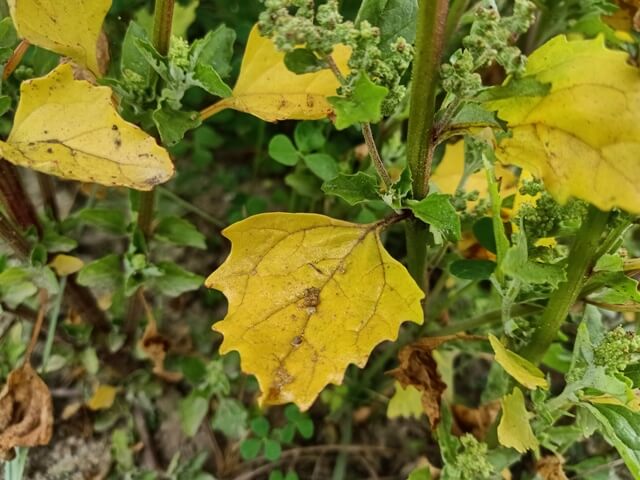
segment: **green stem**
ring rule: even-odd
[[[59,317],[67,281],[67,277],[62,277],[60,281],[60,292],[50,313],[46,341],[42,355],[41,372],[45,373],[48,362],[50,358],[58,322],[58,317]]]
[[[598,250],[610,216],[609,212],[603,212],[590,205],[588,213],[577,234],[569,254],[567,269],[567,280],[558,286],[551,296],[540,320],[527,346],[522,350],[521,354],[533,362],[538,362],[556,337],[558,331],[578,297],[583,286],[587,275],[597,259],[596,254]]]
[[[413,189],[414,197],[419,200],[425,197],[428,192],[428,184],[431,171],[431,164],[435,147],[433,135],[434,120],[436,109],[436,97],[447,16],[449,0],[420,0],[418,15],[416,45],[416,51],[413,64],[411,87],[411,97],[407,145],[407,157],[413,180]]]
[[[426,293],[427,287],[427,246],[429,235],[429,226],[417,219],[411,219],[405,223],[405,235],[407,250],[407,266],[410,273],[416,282]]]
[[[502,309],[497,309],[480,315],[471,319],[453,323],[444,327],[439,328],[432,333],[440,335],[445,335],[472,330],[481,327],[499,323],[502,318]],[[535,313],[541,310],[540,306],[536,304],[520,304],[512,307],[511,312],[512,316],[522,316]]]
[[[165,56],[169,53],[171,39],[173,15],[174,11],[175,0],[156,0],[154,12],[153,37],[153,45],[160,55]],[[156,194],[154,189],[150,191],[141,193],[139,207],[137,224],[147,239],[150,237],[152,232],[152,223],[156,200]]]
[[[390,188],[393,182],[386,168],[378,150],[375,142],[370,123],[362,123],[361,125],[364,139],[374,166],[378,174],[382,180],[387,190]]]
[[[449,0],[420,0],[417,24],[416,51],[412,66],[411,97],[407,143],[407,160],[413,179],[413,195],[418,201],[427,195],[435,144],[434,133],[434,119],[436,111],[436,96]],[[421,288],[426,291],[426,286],[428,225],[415,220],[406,223],[406,239],[408,263],[411,274]]]
[[[172,200],[175,203],[179,205],[186,210],[196,215],[217,228],[222,228],[226,227],[226,224],[220,220],[212,216],[198,207],[190,203],[177,195],[168,189],[163,187],[158,187],[157,190],[160,195]]]
[[[495,272],[496,278],[502,286],[504,282],[504,277],[501,268],[501,264],[510,245],[509,241],[506,235],[501,215],[501,200],[499,189],[499,185],[496,179],[493,165],[485,158],[483,153],[483,160],[487,179],[492,215],[492,222],[496,247],[497,266]]]

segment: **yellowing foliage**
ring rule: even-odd
[[[98,76],[102,74],[97,57],[97,44],[104,19],[111,5],[111,0],[8,0],[9,9],[18,34],[31,43],[62,55],[67,56],[89,69]]]
[[[523,393],[519,388],[515,387],[512,393],[504,396],[501,401],[502,407],[502,416],[497,430],[499,443],[504,446],[514,448],[520,453],[524,453],[528,450],[538,450],[538,442],[532,430],[529,420],[529,415],[525,406]]]
[[[542,371],[526,359],[507,349],[503,345],[495,336],[490,334],[489,339],[491,346],[495,353],[495,359],[505,370],[511,376],[524,386],[530,389],[534,389],[538,387],[544,389],[548,389],[548,383]]]
[[[539,97],[513,97],[488,103],[488,107],[497,111],[500,117],[508,122],[513,134],[501,142],[496,151],[498,157],[504,164],[514,164],[529,170],[537,177],[543,180],[547,189],[559,202],[564,203],[571,197],[577,197],[591,203],[603,211],[618,207],[633,213],[640,213],[640,71],[628,63],[626,53],[605,48],[603,38],[569,41],[563,36],[557,36],[530,55],[525,74],[552,86],[548,95]]]
[[[68,179],[147,190],[166,181],[172,176],[174,169],[168,154],[154,139],[138,127],[123,120],[117,113],[111,100],[112,92],[108,87],[97,87],[85,81],[74,80],[71,65],[63,64],[44,77],[22,82],[21,95],[12,130],[6,143],[0,141],[0,154],[14,164]]]
[[[404,388],[401,383],[396,381],[395,384],[395,392],[389,401],[387,409],[387,417],[391,419],[400,418],[409,418],[413,417],[419,419],[423,413],[422,392],[412,385],[408,385]]]
[[[92,397],[88,400],[86,404],[88,408],[94,411],[101,410],[105,410],[111,408],[114,402],[118,392],[117,388],[110,385],[99,385],[96,389]]]
[[[65,276],[70,275],[77,272],[84,266],[84,262],[80,258],[68,255],[62,254],[58,254],[48,265],[55,271],[57,275],[61,276]]]
[[[299,75],[288,70],[284,63],[284,54],[278,51],[270,38],[261,36],[257,24],[251,31],[242,62],[240,74],[231,97],[222,100],[202,114],[208,116],[228,108],[248,113],[269,122],[288,119],[307,120],[315,120],[325,118],[334,111],[325,98],[336,95],[339,82],[331,71],[326,69],[317,72]],[[333,57],[340,70],[344,73],[348,71],[347,63],[351,53],[350,47],[339,45],[334,50]]]
[[[225,319],[215,324],[213,328],[224,335],[221,354],[234,350],[240,353],[243,370],[256,376],[262,391],[261,404],[278,404],[293,402],[303,409],[310,407],[316,397],[328,383],[340,383],[349,363],[363,367],[371,351],[380,342],[396,338],[400,324],[404,321],[423,322],[423,314],[420,302],[424,295],[403,266],[386,252],[379,237],[383,222],[362,225],[336,220],[317,214],[269,213],[254,216],[232,225],[222,233],[232,242],[231,254],[224,264],[207,279],[206,286],[223,291],[228,300],[229,308]]]

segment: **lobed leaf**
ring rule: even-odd
[[[505,120],[512,131],[512,136],[502,140],[496,151],[497,159],[506,164],[513,164],[529,170],[544,181],[546,188],[561,204],[574,197],[587,201],[602,210],[610,210],[617,207],[633,213],[640,213],[640,171],[637,167],[640,156],[640,74],[637,68],[627,63],[627,53],[606,49],[603,38],[570,41],[564,36],[557,36],[538,49],[529,57],[525,75],[543,83],[552,83],[548,95],[516,96],[486,103]]]
[[[228,315],[213,328],[225,336],[220,353],[236,350],[241,354],[243,370],[256,376],[261,387],[263,404],[278,404],[294,402],[302,409],[309,408],[320,391],[329,383],[340,383],[349,363],[363,367],[372,349],[380,342],[396,338],[400,324],[404,321],[423,322],[423,316],[420,300],[425,296],[403,266],[386,252],[379,237],[380,223],[360,225],[311,214],[266,213],[254,216],[233,225],[222,233],[233,242],[231,254],[224,264],[207,279],[206,286],[223,291],[229,302]]]

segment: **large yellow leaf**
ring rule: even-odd
[[[640,71],[628,63],[627,53],[606,49],[603,38],[571,41],[559,35],[534,52],[529,58],[525,75],[552,85],[549,94],[541,97],[516,97],[490,102],[487,107],[497,110],[500,117],[507,121],[513,136],[503,140],[495,153],[503,163],[521,166],[543,180],[547,189],[562,204],[571,197],[580,198],[603,210],[619,207],[634,213],[640,213],[640,108]]]
[[[8,0],[11,15],[19,36],[27,40],[31,43],[71,58],[90,69],[96,76],[101,74],[97,56],[97,44],[104,19],[111,5],[111,0]]]
[[[298,75],[288,70],[284,63],[284,54],[278,51],[270,38],[261,36],[256,24],[251,31],[242,62],[240,74],[233,91],[232,96],[217,103],[202,114],[209,116],[221,110],[229,108],[249,113],[266,121],[273,121],[289,119],[314,120],[326,117],[334,111],[325,98],[335,95],[339,84],[333,73],[327,69],[312,73]],[[332,55],[339,69],[345,74],[348,70],[347,63],[351,53],[350,47],[337,45]]]
[[[322,389],[329,383],[340,383],[349,364],[364,365],[372,349],[382,341],[396,338],[402,321],[423,322],[423,316],[420,300],[425,296],[403,266],[386,252],[379,237],[380,223],[362,225],[350,223],[315,214],[268,213],[254,216],[233,225],[222,233],[233,242],[231,254],[224,264],[207,279],[206,286],[223,291],[228,300],[229,308],[226,318],[215,324],[213,328],[223,334],[222,354],[236,349],[241,355],[243,370],[256,376],[261,387],[263,404],[277,404],[294,402],[304,409],[308,408]]]
[[[127,123],[117,114],[111,99],[112,93],[109,87],[97,87],[85,81],[74,80],[71,65],[64,64],[59,66],[47,76],[22,83],[20,102],[15,116],[13,128],[6,143],[0,141],[0,154],[14,164],[69,179],[148,190],[160,183],[167,181],[173,175],[173,166],[166,150],[157,145],[155,140],[133,124]]]

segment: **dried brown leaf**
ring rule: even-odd
[[[443,381],[438,371],[437,364],[433,356],[433,351],[443,344],[452,340],[476,339],[476,337],[458,334],[438,337],[425,337],[403,348],[399,353],[398,357],[400,366],[390,372],[405,388],[410,384],[422,392],[422,400],[423,408],[429,420],[432,429],[436,428],[440,420],[441,414],[440,410],[441,398],[447,386]]]
[[[30,447],[48,444],[51,438],[53,425],[53,409],[51,395],[47,386],[28,362],[25,365],[14,370],[10,373],[6,383],[0,394],[0,460],[12,458],[14,447]]]
[[[496,401],[483,405],[477,408],[470,408],[463,405],[452,405],[452,412],[455,420],[455,424],[458,430],[457,434],[461,434],[469,432],[473,434],[478,440],[483,440],[492,424],[494,423],[500,410],[500,403],[497,399]]]
[[[569,480],[563,469],[564,460],[562,457],[550,455],[543,457],[538,461],[536,466],[537,472],[543,480]]]

